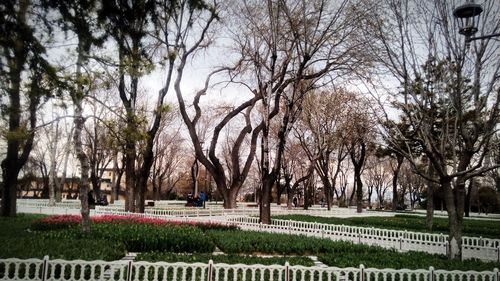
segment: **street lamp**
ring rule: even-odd
[[[483,11],[482,5],[477,4],[472,0],[467,0],[465,3],[455,8],[453,12],[453,15],[455,18],[459,27],[459,33],[465,36],[466,45],[467,44],[474,40],[486,39],[498,36],[500,36],[500,33],[493,34],[475,37],[471,37],[478,31],[478,27],[480,16]]]

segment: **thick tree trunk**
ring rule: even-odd
[[[458,177],[456,180],[455,188],[452,188],[451,179],[446,178],[441,180],[441,185],[444,192],[445,201],[447,206],[449,229],[449,259],[460,259],[462,255],[462,241],[463,219],[464,210],[465,188],[465,183],[462,177]]]
[[[19,170],[15,171],[15,166],[9,165],[10,159],[4,159],[2,162],[3,181],[2,200],[1,202],[2,206],[2,216],[7,217],[14,217],[16,214],[16,198],[17,200],[16,194],[18,182],[17,177]]]
[[[33,141],[34,133],[29,134],[28,139],[24,145],[22,154],[20,157],[21,140],[18,136],[21,128],[21,76],[26,60],[26,42],[20,38],[16,39],[14,49],[14,57],[8,61],[7,65],[9,66],[8,78],[9,82],[2,85],[8,87],[7,92],[9,100],[9,104],[7,108],[8,116],[8,132],[7,145],[6,156],[1,163],[3,183],[1,215],[7,217],[14,217],[16,214],[16,209],[18,177],[21,168],[25,163],[31,150],[31,145]],[[28,30],[26,19],[27,11],[30,5],[30,1],[19,1],[19,8],[17,14],[18,24]],[[30,116],[30,121],[33,129],[34,121],[36,121],[36,116]]]
[[[293,199],[294,195],[292,194],[291,189],[288,193],[287,191],[287,209],[289,210],[293,209]]]
[[[271,222],[271,197],[272,187],[274,182],[271,176],[271,175],[267,174],[267,173],[263,175],[262,182],[261,204],[260,205],[260,222],[263,224],[270,224]]]
[[[224,201],[223,205],[224,209],[233,209],[237,207],[237,197],[239,188],[228,188],[230,189],[225,188],[221,193],[224,199]]]

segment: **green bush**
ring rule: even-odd
[[[170,262],[177,262],[196,263],[194,262],[208,263],[211,259],[215,263],[238,264],[236,263],[247,264],[257,264],[270,265],[274,264],[283,265],[288,261],[290,265],[314,266],[314,262],[307,257],[290,256],[276,257],[260,257],[244,255],[223,255],[201,254],[182,254],[163,252],[149,252],[139,254],[136,258],[137,261],[144,261],[157,262],[161,261]]]
[[[210,240],[201,230],[192,226],[154,225],[127,223],[114,224],[108,223],[100,223],[93,225],[91,236],[112,241],[121,241],[126,247],[128,251],[133,252],[161,251],[202,253],[211,252],[215,249],[215,245]],[[78,233],[78,234],[86,236],[84,234]]]
[[[219,231],[213,230],[206,233],[213,238],[213,240],[223,252],[232,254],[243,253],[249,254],[254,253],[280,254],[283,255],[303,255],[323,253],[331,249],[333,241],[322,239],[303,236],[280,234],[275,234],[247,231],[240,231],[236,230],[228,231]],[[341,242],[339,244],[347,244]]]
[[[126,249],[124,245],[118,241],[111,241],[100,239],[53,239],[49,237],[41,235],[33,235],[32,237],[10,238],[3,240],[2,243],[9,246],[0,247],[0,258],[43,258],[46,254],[52,259],[61,259],[72,260],[76,259],[89,260],[106,260],[108,261],[120,259],[126,254]]]
[[[15,237],[19,238],[22,237],[28,237],[32,235],[32,233],[28,231],[33,220],[39,219],[44,216],[41,215],[19,214],[15,217],[0,217],[0,238],[9,237]]]

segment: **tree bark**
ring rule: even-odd
[[[366,153],[366,145],[362,140],[357,144],[353,144],[350,152],[351,158],[354,168],[354,176],[356,184],[357,213],[361,213],[363,208],[363,188],[362,190],[363,185],[361,177],[361,171],[364,164]],[[357,145],[359,145],[359,151],[357,151]]]
[[[469,180],[469,184],[467,188],[467,191],[465,199],[464,207],[465,217],[469,217],[470,216],[471,194],[473,188],[474,182],[473,178]]]
[[[449,259],[457,259],[461,258],[462,252],[462,240],[463,218],[463,208],[465,196],[465,187],[459,181],[459,179],[457,179],[455,190],[452,188],[451,179],[446,178],[441,180],[441,188],[444,190],[445,200],[447,207],[448,214],[449,232]]]
[[[21,126],[21,74],[27,59],[26,43],[23,38],[16,38],[13,49],[14,55],[9,60],[8,64],[10,68],[8,77],[10,81],[7,91],[9,100],[8,115],[8,131],[6,156],[1,162],[3,185],[1,207],[1,215],[7,217],[14,217],[16,214],[18,175],[22,167],[26,162],[33,142],[34,132],[28,133],[25,145],[23,147],[20,137],[15,135],[19,133]],[[27,11],[30,5],[30,1],[22,0],[19,3],[19,9],[16,14],[17,18],[17,24],[25,29],[29,29],[26,22]],[[36,124],[36,116],[30,116],[30,122],[32,126]],[[21,148],[23,150],[21,155],[18,154]]]
[[[79,37],[77,66],[76,71],[76,78],[77,89],[75,93],[73,93],[72,98],[74,106],[74,115],[75,113],[74,121],[75,129],[73,137],[74,137],[74,145],[75,153],[80,165],[80,182],[79,186],[80,192],[81,214],[82,218],[81,221],[82,231],[88,233],[91,231],[90,227],[90,215],[88,195],[89,191],[89,171],[90,167],[88,158],[83,149],[82,134],[85,120],[83,116],[83,110],[82,106],[84,95],[82,88],[84,87],[81,83],[81,72],[83,61],[84,62],[82,41]]]
[[[396,157],[397,163],[396,167],[393,172],[392,184],[393,190],[392,210],[395,211],[397,210],[398,200],[398,195],[397,197],[398,192],[397,187],[399,173],[404,159],[403,155],[402,155],[398,153]],[[404,193],[403,196],[404,198]]]

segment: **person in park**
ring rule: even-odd
[[[204,191],[201,191],[199,195],[199,203],[200,205],[198,206],[205,208],[206,195],[205,195]]]
[[[89,191],[88,194],[88,202],[89,208],[93,209],[94,208],[96,203],[94,198],[93,191]]]

